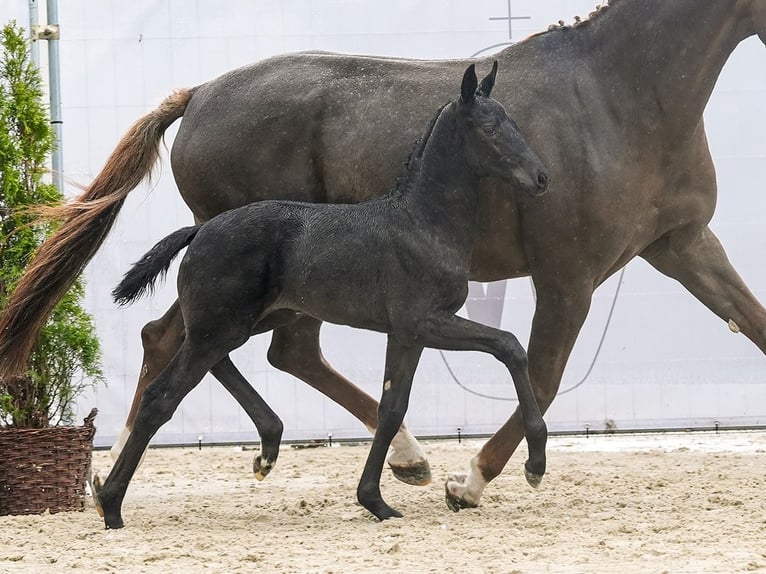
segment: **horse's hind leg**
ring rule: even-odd
[[[648,248],[641,255],[660,272],[678,281],[710,310],[726,322],[732,331],[746,335],[762,352],[766,354],[766,311],[731,264],[720,242],[710,228],[706,226],[692,231],[687,229],[669,234]]]
[[[332,368],[323,356],[319,342],[320,321],[308,316],[303,316],[295,322],[275,329],[268,353],[268,361],[278,369],[289,373],[305,382],[333,400],[351,413],[367,426],[370,431],[374,433],[377,426],[378,402]],[[387,460],[395,477],[405,483],[415,485],[425,485],[431,482],[430,466],[418,442],[403,423],[391,442],[393,451]]]
[[[161,318],[147,323],[141,331],[141,337],[143,349],[143,359],[140,373],[130,410],[124,428],[117,441],[112,447],[110,452],[112,460],[117,460],[122,449],[133,428],[136,415],[144,392],[147,387],[168,364],[180,347],[184,336],[184,324],[177,299]]]
[[[120,528],[124,525],[121,514],[121,506],[130,481],[150,440],[160,427],[171,418],[183,398],[199,383],[206,372],[217,359],[213,359],[211,351],[184,344],[168,366],[146,390],[141,400],[136,416],[133,429],[109,475],[97,494],[99,504],[102,510],[106,528]]]
[[[261,454],[254,459],[253,468],[257,480],[263,480],[273,467],[277,460],[283,428],[282,422],[274,412],[238,370],[228,356],[211,368],[211,372],[243,407],[256,426],[261,439]]]

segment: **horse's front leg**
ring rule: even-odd
[[[358,501],[380,520],[403,516],[399,512],[390,507],[383,499],[380,492],[380,480],[385,456],[393,438],[400,428],[407,410],[413,377],[423,349],[419,346],[408,346],[400,344],[393,335],[389,335],[386,356],[383,390],[378,411],[377,427],[372,444],[357,491]]]
[[[375,433],[377,422],[378,402],[332,368],[322,355],[319,336],[321,322],[308,316],[303,316],[294,323],[275,329],[268,353],[268,360],[275,367],[300,379],[330,398],[347,410],[367,426],[371,433]],[[403,423],[391,442],[392,452],[387,461],[395,477],[405,483],[415,485],[425,485],[431,482],[430,466],[420,445]]]
[[[762,352],[766,353],[766,311],[749,289],[731,264],[718,239],[707,226],[701,228],[684,229],[676,231],[651,245],[640,255],[662,273],[678,281],[710,310],[726,322],[732,331],[741,332],[757,345]]]

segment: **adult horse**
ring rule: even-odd
[[[481,232],[473,253],[472,279],[483,281],[532,275],[538,298],[528,346],[530,375],[540,406],[544,411],[555,397],[566,361],[587,314],[594,289],[634,257],[641,256],[661,272],[676,279],[713,312],[739,329],[766,353],[766,312],[739,277],[709,226],[716,200],[715,174],[701,116],[722,67],[739,42],[757,33],[766,44],[766,0],[617,0],[574,27],[555,27],[494,55],[508,75],[494,93],[525,132],[551,173],[551,194],[534,201],[509,198],[498,181],[485,183]],[[405,158],[418,126],[448,93],[450,80],[467,63],[462,61],[421,61],[299,53],[274,58],[235,70],[199,87],[177,92],[132,127],[56,235],[44,246],[0,318],[0,375],[21,370],[36,333],[51,307],[101,243],[128,192],[147,176],[155,161],[162,133],[175,120],[184,115],[171,155],[172,167],[182,196],[199,220],[264,197],[258,182],[284,181],[292,199],[351,203],[384,192]],[[268,356],[274,365],[306,381],[347,408],[370,428],[375,428],[377,403],[333,370],[320,355],[318,321],[307,317],[290,327],[275,330]],[[487,483],[499,474],[524,435],[518,409],[472,460],[469,473],[448,479],[447,500],[454,509],[477,504]],[[137,396],[175,354],[184,329],[176,304],[162,318],[143,329],[144,361]],[[427,480],[427,466],[405,429],[393,443],[395,471],[415,469],[415,482]],[[237,389],[235,394],[245,407],[248,398]]]

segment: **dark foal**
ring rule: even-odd
[[[324,205],[279,201],[259,202],[221,214],[202,225],[184,228],[163,239],[136,264],[113,293],[119,303],[129,303],[149,289],[181,249],[189,245],[178,272],[178,292],[187,332],[177,355],[144,394],[133,431],[98,496],[107,528],[122,528],[121,506],[128,484],[151,437],[172,415],[183,398],[209,370],[228,387],[243,379],[228,355],[255,334],[293,321],[303,314],[339,324],[389,333],[385,372],[377,428],[357,492],[360,503],[381,520],[402,515],[384,502],[379,485],[385,454],[406,413],[413,375],[424,347],[488,352],[508,366],[521,406],[529,451],[524,471],[531,485],[538,485],[544,473],[547,430],[530,385],[525,351],[513,335],[455,316],[467,297],[471,256],[478,225],[479,178],[498,177],[536,196],[546,190],[548,178],[543,166],[502,106],[490,97],[497,70],[497,62],[479,87],[473,64],[464,73],[460,98],[441,108],[414,151],[404,174],[393,191],[385,196],[357,205]],[[259,396],[258,407],[281,433],[281,423]],[[278,452],[278,439],[269,451],[264,447],[264,464],[273,465]]]

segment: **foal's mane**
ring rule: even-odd
[[[404,191],[406,185],[420,169],[422,157],[427,143],[434,129],[436,123],[442,112],[451,102],[448,101],[440,106],[430,121],[425,131],[417,139],[405,163],[402,173],[397,177],[394,191],[399,192]]]

